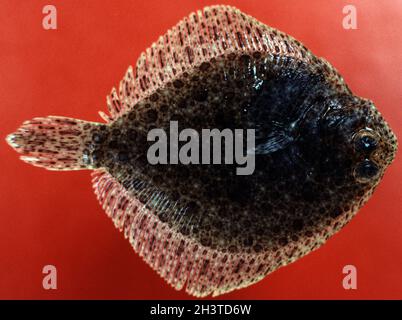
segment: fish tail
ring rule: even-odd
[[[71,170],[94,169],[85,157],[85,143],[91,139],[91,133],[96,126],[104,126],[104,124],[64,117],[52,116],[37,118],[24,122],[20,128],[15,132],[7,136],[6,140],[11,147],[21,154],[20,159],[32,165],[52,170]]]

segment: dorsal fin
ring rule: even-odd
[[[251,53],[256,51],[271,53],[275,55],[294,57],[308,63],[314,64],[317,68],[321,68],[323,72],[332,83],[342,91],[348,91],[343,79],[333,67],[322,58],[317,58],[302,44],[290,36],[266,25],[243,13],[234,7],[218,5],[205,8],[189,15],[183,19],[174,27],[163,35],[144,52],[140,56],[136,64],[135,70],[130,66],[120,84],[118,92],[114,87],[106,100],[110,115],[99,112],[106,121],[111,121],[134,107],[139,100],[152,94],[155,90],[192,67],[200,65],[204,62],[225,54],[235,51],[242,51],[246,53]]]

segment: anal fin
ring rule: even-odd
[[[98,170],[93,173],[93,187],[100,203],[117,228],[122,231],[135,250],[155,271],[171,285],[178,290],[185,287],[187,293],[199,297],[210,295],[217,295],[247,286],[259,280],[276,267],[269,252],[253,253],[230,253],[206,247],[169,227],[167,223],[162,222],[154,212],[136,198],[108,173],[102,170]]]

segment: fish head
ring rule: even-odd
[[[331,150],[330,154],[334,157],[340,159],[349,177],[349,183],[366,186],[368,190],[377,185],[384,174],[386,169],[392,162],[395,157],[397,149],[397,139],[392,130],[378,110],[372,101],[351,95],[339,96],[329,99],[329,105],[325,114],[322,119],[322,125],[324,138],[327,148]]]

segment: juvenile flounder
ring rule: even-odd
[[[123,232],[138,254],[169,283],[177,289],[185,288],[188,293],[196,296],[217,295],[255,283],[277,268],[294,261],[317,248],[347,223],[368,199],[394,157],[397,144],[395,136],[371,101],[353,95],[338,72],[325,60],[315,56],[297,40],[256,20],[234,8],[226,6],[213,6],[191,14],[162,36],[140,56],[134,70],[130,66],[117,92],[114,88],[106,100],[110,115],[100,112],[106,124],[53,116],[28,121],[6,139],[22,155],[21,159],[33,165],[52,170],[93,169],[93,186],[99,201],[117,228]],[[255,170],[252,175],[237,175],[232,165],[185,165],[181,164],[151,165],[147,159],[147,151],[150,146],[147,135],[152,128],[161,128],[168,132],[170,121],[178,121],[179,128],[256,129]]]

